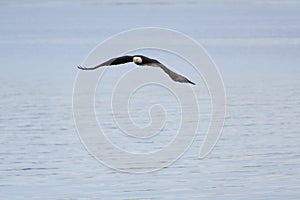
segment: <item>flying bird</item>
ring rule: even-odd
[[[96,66],[89,68],[78,66],[79,69],[84,70],[92,70],[96,69],[100,67],[107,66],[125,64],[125,63],[134,62],[136,65],[141,66],[148,66],[157,67],[161,68],[164,72],[168,74],[171,79],[177,82],[185,83],[189,83],[194,85],[196,84],[185,77],[181,75],[174,72],[168,68],[163,64],[156,60],[142,55],[137,55],[131,56],[127,55],[125,56],[124,56],[113,58]]]

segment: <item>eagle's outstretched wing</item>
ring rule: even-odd
[[[154,59],[149,58],[144,56],[143,60],[144,59],[146,59],[148,62],[143,65],[147,65],[155,67],[160,67],[164,72],[168,74],[171,79],[177,82],[185,83],[189,83],[195,85],[196,85],[196,84],[185,77],[181,75],[174,72],[164,65],[158,61]]]
[[[113,58],[96,66],[92,67],[86,67],[78,66],[79,69],[84,70],[93,70],[103,66],[107,66],[114,65],[124,64],[129,62],[133,62],[133,56],[123,56],[119,57]]]
[[[191,81],[187,78],[181,75],[174,72],[168,68],[164,65],[160,63],[160,64],[157,65],[162,69],[163,69],[164,72],[167,73],[172,80],[183,83],[189,83],[195,85],[196,85],[195,83]]]

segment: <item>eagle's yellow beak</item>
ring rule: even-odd
[[[137,63],[137,60],[139,59],[135,58],[133,60],[134,63]]]

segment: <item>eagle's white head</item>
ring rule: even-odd
[[[140,57],[135,56],[137,57],[133,57],[133,62],[136,64],[141,64],[142,62],[142,58]]]

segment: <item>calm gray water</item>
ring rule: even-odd
[[[224,4],[220,1],[162,1],[150,3],[146,1],[104,1],[100,3],[95,1],[14,1],[0,1],[0,48],[1,62],[0,85],[0,199],[202,199],[300,199],[300,193],[300,86],[300,23],[300,4],[296,1],[228,1]],[[204,136],[201,130],[190,149],[179,160],[169,167],[152,173],[138,175],[118,172],[99,163],[85,150],[77,135],[72,113],[72,97],[73,85],[77,72],[76,65],[80,64],[92,48],[106,38],[121,31],[142,26],[154,26],[174,29],[185,33],[201,42],[218,66],[223,77],[227,94],[227,110],[225,126],[221,137],[215,148],[207,158],[199,160],[197,155]],[[118,138],[118,130],[113,126],[107,125],[107,130],[113,138]],[[200,99],[206,121],[205,109],[208,104],[207,95]],[[144,144],[134,149],[138,151],[149,144],[144,140]],[[138,124],[143,122],[138,115],[134,117]],[[158,147],[164,141],[156,140]],[[171,126],[168,133],[177,128]],[[95,106],[101,108],[101,101]],[[136,101],[144,97],[137,96]]]

